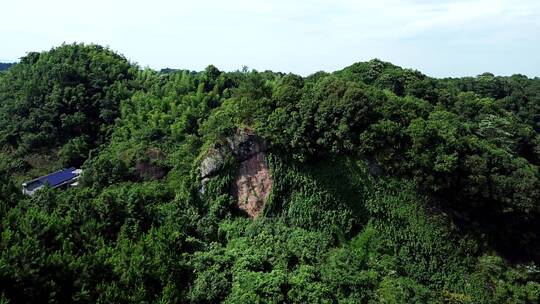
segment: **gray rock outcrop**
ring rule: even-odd
[[[261,138],[254,134],[252,130],[246,128],[238,130],[235,134],[226,138],[224,145],[209,149],[209,150],[199,166],[199,171],[201,179],[201,184],[200,193],[204,194],[206,189],[206,185],[214,175],[218,174],[220,170],[224,168],[225,160],[232,155],[239,163],[239,168],[234,183],[231,188],[231,194],[237,201],[238,208],[243,211],[252,218],[258,217],[263,211],[272,188],[272,181],[265,154],[267,147],[266,143]]]

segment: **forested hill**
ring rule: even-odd
[[[437,79],[378,60],[357,63],[333,73],[320,72],[306,77],[276,72],[248,70],[224,72],[211,65],[203,71],[141,69],[113,51],[96,45],[63,45],[43,53],[30,53],[0,76],[0,303],[407,303],[539,303],[540,294],[540,79],[517,75],[502,77],[487,73],[473,77]],[[20,194],[20,182],[69,166],[80,166],[84,169],[80,187],[67,189],[42,189],[33,198]]]
[[[0,71],[6,70],[13,66],[15,64],[13,63],[4,63],[0,62]]]

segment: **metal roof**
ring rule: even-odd
[[[45,184],[49,184],[52,188],[59,185],[76,177],[78,175],[72,172],[76,169],[72,167],[71,168],[65,169],[48,175],[40,178],[39,180]]]
[[[80,175],[76,172],[72,172],[76,170],[73,166],[70,168],[64,169],[36,179],[28,182],[24,184],[31,184],[29,183],[39,182],[43,184],[47,184],[53,188],[70,180]]]

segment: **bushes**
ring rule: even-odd
[[[376,60],[330,74],[321,72],[305,78],[296,75],[250,71],[222,72],[210,65],[204,72],[135,70],[124,58],[97,46],[70,45],[39,54],[30,53],[0,78],[0,156],[0,301],[28,302],[201,303],[229,302],[320,303],[537,303],[540,292],[538,267],[532,261],[538,258],[538,132],[538,81],[521,77],[498,78],[488,74],[472,79],[438,80]],[[231,157],[200,193],[199,162],[204,152],[239,128],[247,126],[269,141],[268,161],[274,185],[263,216],[253,220],[241,216],[229,191],[239,163]],[[83,187],[66,191],[46,189],[31,198],[21,196],[13,181],[39,165],[30,160],[46,158],[56,154],[65,165],[84,164]]]
[[[0,142],[13,146],[24,152],[35,150],[44,147],[50,148],[61,145],[76,137],[87,136],[93,147],[105,142],[109,131],[119,113],[118,108],[121,100],[129,98],[133,85],[132,81],[135,76],[135,70],[125,58],[103,47],[92,45],[72,44],[59,47],[43,53],[30,53],[4,75],[0,84],[0,127],[3,131]]]
[[[58,154],[64,167],[70,167],[72,166],[77,167],[81,166],[88,156],[90,149],[90,145],[88,142],[89,140],[87,136],[83,136],[81,137],[73,138],[64,145],[60,150]]]
[[[368,196],[369,186],[369,181],[367,177],[367,168],[362,164],[351,159],[332,161],[327,160],[309,164],[301,164],[294,161],[287,161],[276,155],[270,158],[270,167],[272,171],[274,183],[273,188],[273,198],[269,203],[267,215],[282,217],[289,224],[311,230],[319,230],[334,234],[338,238],[349,236],[360,229],[367,221],[367,213],[364,206],[364,202]]]

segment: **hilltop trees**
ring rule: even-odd
[[[137,71],[126,59],[109,50],[97,45],[64,45],[45,53],[29,53],[15,66],[4,74],[0,87],[0,142],[4,147],[9,146],[23,152],[33,151],[42,148],[60,147],[72,139],[95,146],[105,142],[110,133],[112,124],[119,114],[120,101],[129,98],[132,92]]]
[[[121,56],[100,46],[64,45],[48,52],[27,54],[16,66],[0,75],[0,253],[0,302],[157,303],[380,303],[538,303],[540,294],[539,246],[540,198],[539,80],[522,76],[500,77],[489,74],[459,79],[437,79],[378,60],[356,64],[335,73],[320,72],[308,77],[282,73],[250,71],[223,72],[211,65],[203,71],[137,69]],[[230,187],[239,164],[232,156],[201,190],[199,165],[208,150],[223,143],[240,128],[248,128],[267,141],[266,159],[273,188],[262,215],[254,220],[241,215]],[[15,184],[23,178],[35,177],[40,162],[31,156],[52,155],[58,166],[77,164],[85,168],[80,188],[63,191],[45,188],[32,198],[22,196]]]

